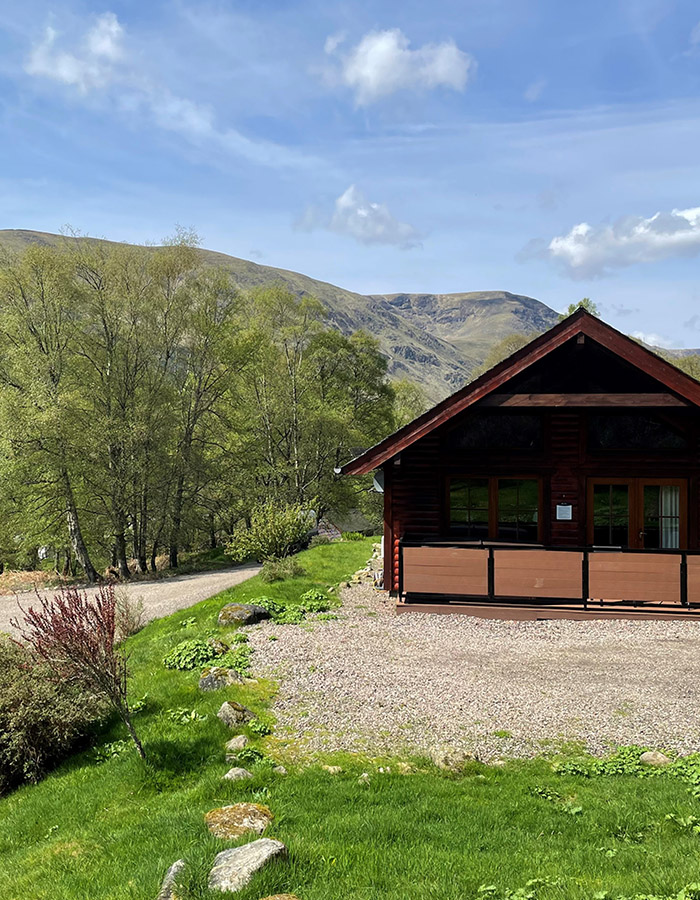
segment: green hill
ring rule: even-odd
[[[557,313],[533,298],[501,291],[449,294],[413,294],[361,295],[292,271],[267,266],[202,248],[200,253],[205,263],[226,268],[242,289],[280,282],[299,294],[313,295],[326,306],[331,325],[346,333],[362,328],[376,337],[388,359],[390,374],[395,377],[406,377],[422,385],[430,399],[438,400],[457,389],[467,380],[471,371],[481,363],[492,345],[512,332],[531,333],[548,328],[557,321]],[[63,239],[60,235],[33,231],[8,229],[0,231],[0,244],[17,251],[32,243],[54,244]]]

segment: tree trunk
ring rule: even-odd
[[[173,502],[173,507],[171,519],[171,527],[169,543],[169,566],[172,568],[178,568],[178,556],[182,515],[182,510],[184,494],[184,475],[182,472],[178,477],[177,486]]]
[[[217,537],[215,527],[215,518],[213,513],[211,513],[209,518],[210,544],[210,549],[217,549]]]
[[[120,578],[128,580],[131,574],[129,569],[126,551],[126,542],[123,523],[119,523],[118,527],[115,529],[114,540],[114,544],[117,567]]]
[[[78,562],[84,571],[89,584],[96,583],[99,579],[98,574],[91,561],[83,536],[71,483],[67,470],[63,468],[61,475],[64,493],[66,522],[73,552]]]

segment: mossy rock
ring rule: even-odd
[[[254,624],[262,620],[270,618],[270,613],[261,606],[251,604],[229,603],[221,609],[218,618],[218,626],[247,625]]]
[[[244,802],[211,810],[205,816],[207,827],[212,834],[224,840],[230,840],[250,832],[261,834],[274,818],[272,812],[264,805],[253,803]]]

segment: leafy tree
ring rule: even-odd
[[[471,380],[474,380],[517,351],[528,344],[533,338],[537,336],[537,333],[526,334],[518,333],[513,333],[503,338],[492,347],[485,358],[482,364],[474,369],[471,374]]]
[[[571,315],[579,309],[583,309],[595,317],[600,318],[601,314],[600,311],[594,301],[587,297],[583,297],[579,302],[569,304],[566,311],[559,315],[559,321],[562,321],[566,318]]]

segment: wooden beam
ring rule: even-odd
[[[536,393],[520,394],[492,393],[484,398],[478,405],[482,407],[605,407],[613,408],[638,407],[684,407],[689,405],[686,401],[670,393]]]

